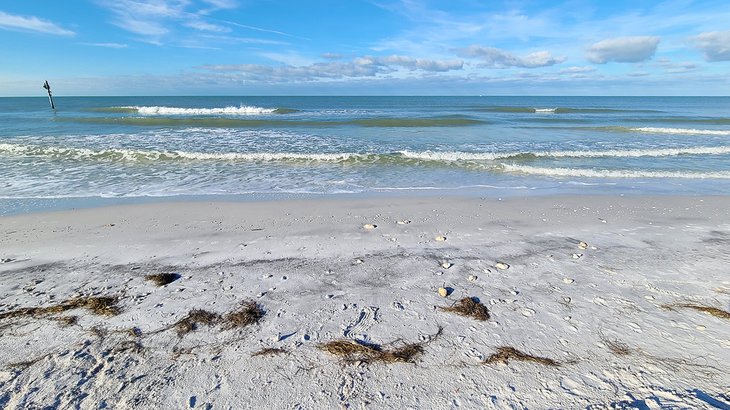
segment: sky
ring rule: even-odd
[[[730,95],[730,0],[612,0],[608,1],[390,0],[65,0],[0,0],[0,96],[43,96],[42,82],[48,79],[56,95]]]

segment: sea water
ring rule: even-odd
[[[50,110],[47,98],[0,98],[0,215],[62,206],[70,198],[76,206],[104,198],[122,200],[146,198],[284,198],[336,195],[474,195],[491,197],[567,194],[660,194],[709,195],[730,193],[730,97],[479,97],[56,97],[57,110]]]

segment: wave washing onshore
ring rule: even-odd
[[[430,190],[455,191],[454,187],[468,187],[475,194],[489,196],[522,195],[527,191],[543,195],[568,193],[659,194],[720,194],[730,192],[730,118],[730,98],[488,97],[154,97],[58,98],[58,112],[49,112],[43,99],[0,99],[0,166],[3,170],[0,198],[21,200],[54,197],[108,197],[238,195],[318,195]]]

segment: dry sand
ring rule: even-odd
[[[730,310],[730,197],[554,197],[500,200],[438,198],[299,201],[244,203],[164,203],[0,217],[0,408],[18,409],[35,408],[381,408],[730,408],[730,320],[721,313]],[[442,309],[467,298],[488,308],[488,321]],[[688,305],[717,309],[701,311]],[[484,311],[470,303],[469,311]],[[252,307],[264,309],[260,318]]]

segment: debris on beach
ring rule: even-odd
[[[409,220],[398,220],[396,223],[399,225],[406,225],[411,223],[411,221]]]
[[[709,314],[716,317],[726,319],[730,319],[730,312],[722,310],[718,308],[708,306],[692,304],[686,303],[681,304],[666,304],[661,306],[662,308],[670,310],[674,310],[674,308],[685,308],[694,310]]]
[[[463,316],[471,317],[480,321],[485,321],[489,319],[490,315],[487,307],[480,302],[476,298],[466,297],[460,300],[451,306],[444,307],[440,307],[441,310]]]
[[[160,273],[156,274],[145,275],[145,279],[154,283],[158,286],[163,286],[173,282],[181,278],[181,275],[174,273]]]
[[[181,337],[191,332],[196,331],[199,327],[201,325],[213,326],[219,323],[222,316],[216,313],[199,309],[193,309],[186,316],[174,324],[178,334]]]
[[[535,356],[522,352],[512,347],[506,346],[497,347],[497,352],[489,356],[483,363],[484,364],[503,363],[508,364],[509,360],[532,362],[548,366],[556,367],[560,365],[557,361],[548,358]]]
[[[469,275],[467,279],[468,281],[473,282],[477,280],[478,278],[478,276],[471,274],[473,275]]]
[[[408,363],[414,363],[416,357],[424,351],[423,345],[420,343],[405,344],[400,347],[389,349],[384,349],[379,345],[353,340],[336,340],[319,345],[319,349],[336,356],[340,356],[345,363],[370,363],[374,362],[393,363],[399,362]]]
[[[443,242],[447,240],[446,236],[437,236],[436,235],[435,240],[439,242]]]
[[[582,241],[578,244],[578,248],[582,250],[584,250],[588,248],[588,244],[586,242]]]
[[[363,225],[363,229],[368,230],[372,230],[378,227],[376,226],[378,225],[368,223]]]
[[[78,308],[84,308],[95,314],[103,316],[114,316],[121,312],[117,305],[118,301],[117,297],[114,296],[110,297],[79,297],[71,299],[56,305],[45,307],[39,307],[23,308],[7,312],[0,313],[0,320],[12,318],[29,317],[40,318]]]
[[[574,253],[572,255],[572,259],[580,259],[583,255],[584,254],[580,254]]]
[[[510,265],[507,264],[503,262],[498,262],[493,266],[496,268],[501,270],[505,270],[510,268]]]
[[[251,301],[248,301],[243,303],[240,309],[229,313],[223,318],[224,324],[224,328],[229,329],[244,327],[258,322],[265,314],[265,312],[261,306],[255,302]]]
[[[282,354],[286,354],[290,353],[285,349],[281,348],[263,348],[251,354],[251,357],[272,356],[274,356]]]
[[[453,266],[453,264],[447,261],[442,261],[441,263],[441,267],[444,269],[448,269]]]
[[[447,289],[444,287],[440,287],[438,290],[438,294],[442,297],[447,297],[449,293],[448,289]]]

